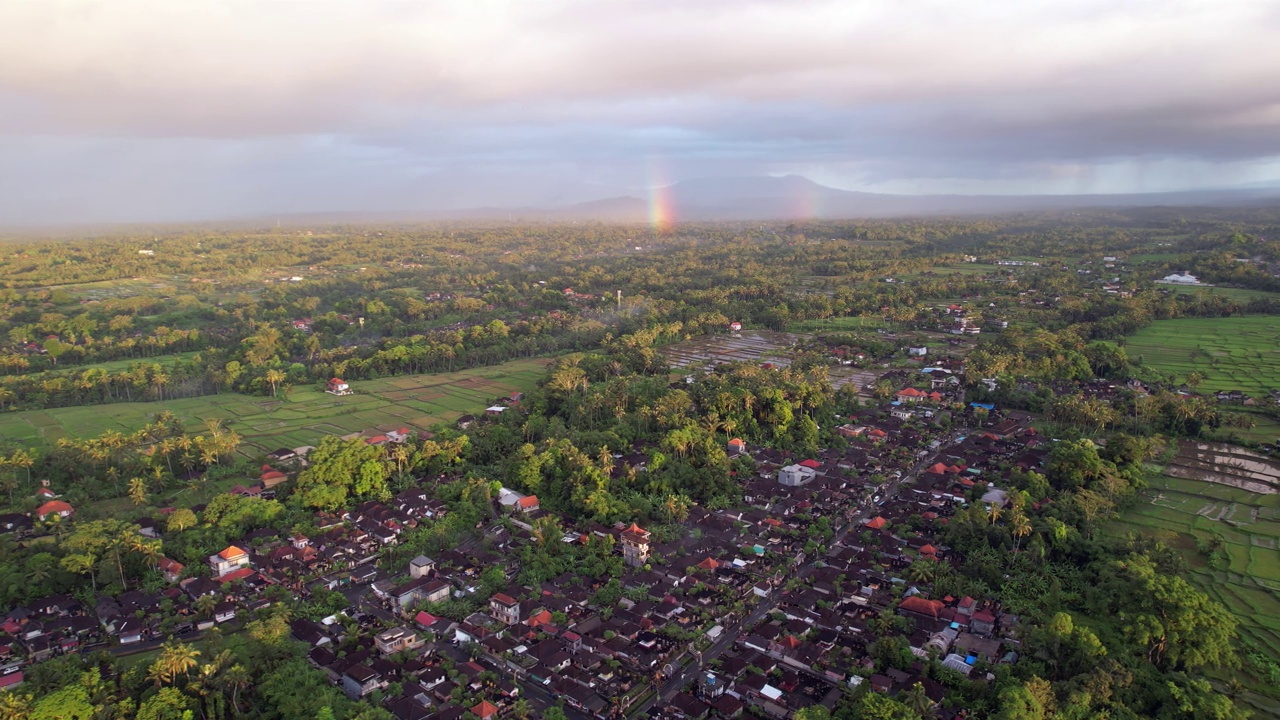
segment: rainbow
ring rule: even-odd
[[[791,198],[791,207],[792,219],[799,220],[812,220],[818,218],[821,212],[820,204],[821,200],[815,188],[806,184],[795,191]]]
[[[663,234],[671,232],[675,221],[675,207],[673,194],[660,160],[651,157],[649,164],[649,218],[651,226],[656,233]]]

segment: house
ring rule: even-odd
[[[182,574],[185,569],[184,565],[164,556],[159,556],[156,562],[156,567],[162,574],[166,582],[175,583],[181,578]]]
[[[520,623],[520,606],[518,601],[503,593],[496,593],[489,599],[490,614],[494,619],[507,625],[514,625]]]
[[[260,482],[263,489],[271,489],[287,480],[288,476],[283,472],[264,465],[262,474],[260,476]]]
[[[1200,281],[1193,274],[1185,273],[1176,273],[1166,276],[1159,281],[1160,283],[1186,285],[1199,285]]]
[[[633,522],[630,527],[624,530],[620,536],[624,560],[627,565],[634,567],[641,567],[648,561],[650,532],[640,527]]]
[[[235,604],[229,601],[224,601],[215,606],[214,613],[214,618],[215,622],[220,623],[228,622],[236,618],[237,613]]]
[[[779,483],[785,486],[796,487],[805,485],[812,481],[816,476],[816,471],[811,467],[801,464],[793,464],[779,469],[778,478]]]
[[[390,590],[389,596],[401,612],[406,612],[414,605],[421,602],[433,603],[448,600],[451,592],[451,586],[442,580],[423,577]]]
[[[520,498],[515,505],[518,510],[525,513],[530,513],[540,509],[539,501],[536,495],[531,495]]]
[[[250,559],[248,554],[245,550],[234,545],[229,545],[226,549],[208,558],[212,576],[218,578],[239,569],[250,565]]]
[[[741,322],[734,321],[729,324],[729,330],[735,332],[741,331],[743,326]]]
[[[409,569],[411,578],[416,579],[422,578],[430,575],[436,566],[434,561],[430,558],[424,555],[419,555],[410,562]]]
[[[905,403],[912,403],[920,401],[926,398],[927,394],[920,390],[909,387],[901,390],[896,393],[897,401]]]
[[[327,382],[326,389],[327,393],[340,396],[353,394],[349,384],[340,378],[332,378]]]
[[[357,700],[377,690],[381,685],[381,678],[378,672],[363,664],[355,664],[346,670],[342,676],[342,684],[344,692],[353,700]]]
[[[385,655],[389,655],[406,650],[411,650],[422,646],[425,642],[412,630],[402,625],[382,632],[375,636],[375,642],[379,651]]]
[[[70,517],[75,513],[73,506],[66,502],[61,500],[51,500],[41,505],[35,512],[36,517],[43,522],[49,517],[56,516],[63,519]]]
[[[31,530],[33,526],[31,519],[25,515],[13,513],[8,514],[0,514],[0,532],[13,532],[17,534],[22,535]]]
[[[481,720],[492,720],[498,716],[499,708],[486,700],[482,701],[469,709],[471,713]]]
[[[502,406],[493,406],[486,408],[485,412],[486,416],[495,417],[500,415],[508,409],[506,406]]]
[[[908,347],[908,355],[912,357],[922,357],[927,355],[927,347],[923,346],[918,347]]]
[[[733,456],[746,453],[747,449],[746,443],[740,438],[732,438],[727,445],[727,451],[728,455]]]

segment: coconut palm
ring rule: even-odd
[[[28,451],[21,449],[13,451],[7,462],[15,468],[19,467],[24,468],[26,472],[27,486],[31,486],[31,468],[35,463],[35,459]]]
[[[1002,517],[1003,513],[1001,506],[995,503],[988,504],[986,515],[989,522],[993,525]]]
[[[157,687],[165,684],[171,684],[178,678],[185,675],[198,665],[198,658],[201,653],[190,645],[170,642],[164,645],[161,654],[151,666],[147,676],[156,682]]]
[[[219,601],[217,596],[212,594],[206,594],[198,598],[194,601],[193,606],[199,617],[206,619],[211,617]]]
[[[146,479],[139,477],[135,477],[130,479],[128,486],[129,488],[129,497],[135,505],[141,505],[145,503],[147,498],[147,488]]]
[[[286,379],[285,373],[278,369],[268,369],[263,378],[271,387],[273,397],[277,395],[278,386]]]
[[[223,675],[223,681],[232,691],[232,702],[233,712],[238,715],[241,712],[238,706],[238,693],[250,685],[252,678],[250,674],[245,667],[239,664],[235,664],[226,669]]]
[[[1015,538],[1015,550],[1019,549],[1021,543],[1023,539],[1032,533],[1033,528],[1029,520],[1026,515],[1019,511],[1014,513],[1010,521],[1010,528],[1012,533]]]
[[[929,698],[922,684],[917,681],[912,687],[901,694],[900,700],[911,709],[921,716],[925,716],[934,705],[933,701]]]

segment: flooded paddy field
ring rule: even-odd
[[[1165,474],[1178,478],[1197,480],[1225,485],[1260,494],[1272,494],[1280,491],[1280,464],[1268,457],[1239,447],[1220,443],[1208,443],[1184,441],[1179,444],[1178,454],[1164,470]]]
[[[790,351],[801,337],[795,334],[763,331],[746,331],[725,335],[710,335],[664,347],[661,352],[674,369],[696,369],[730,362],[771,363],[779,367],[790,366]]]

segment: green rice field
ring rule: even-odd
[[[1191,286],[1165,286],[1171,288],[1176,288],[1180,294],[1186,293],[1194,295],[1200,293],[1223,296],[1235,301],[1246,302],[1257,299],[1277,299],[1280,294],[1259,290],[1214,286],[1199,287]]]
[[[1222,318],[1191,318],[1157,321],[1127,339],[1125,347],[1131,362],[1141,358],[1143,364],[1162,373],[1171,373],[1181,380],[1194,370],[1205,376],[1198,391],[1240,390],[1252,395],[1264,395],[1274,388],[1280,388],[1280,316],[1260,316]]]
[[[1188,563],[1192,583],[1225,605],[1238,619],[1240,636],[1247,646],[1280,662],[1280,495],[1252,493],[1238,488],[1197,480],[1154,476],[1136,505],[1106,527],[1106,534],[1119,538],[1134,532],[1159,538],[1180,551]],[[1216,537],[1222,541],[1220,558],[1212,562],[1197,547],[1197,540],[1210,541]]]
[[[60,437],[93,437],[108,430],[133,431],[150,421],[156,413],[167,409],[192,427],[202,425],[205,420],[217,418],[243,436],[242,451],[251,456],[283,447],[290,448],[316,444],[323,436],[404,427],[423,430],[466,414],[478,414],[494,400],[513,391],[528,391],[536,385],[549,361],[542,357],[452,373],[407,376],[352,382],[353,395],[338,397],[312,387],[294,388],[282,399],[226,394],[161,402],[125,403],[0,414],[0,436],[31,446],[51,445]]]
[[[811,319],[792,324],[787,328],[789,332],[815,333],[853,331],[871,331],[889,326],[881,316],[840,316],[823,319]]]

